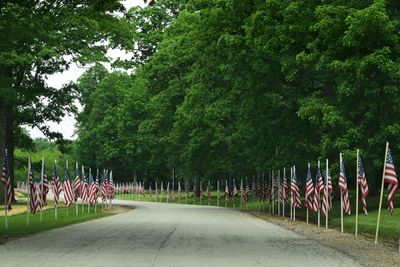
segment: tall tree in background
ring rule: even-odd
[[[13,178],[13,154],[15,133],[20,125],[27,125],[39,128],[43,133],[51,139],[62,139],[62,134],[51,132],[44,122],[49,121],[59,122],[66,113],[75,112],[76,108],[73,102],[76,96],[76,91],[72,84],[68,84],[59,89],[53,88],[46,83],[46,79],[49,75],[67,70],[71,64],[85,65],[92,62],[107,61],[106,51],[122,43],[130,42],[130,31],[121,15],[125,11],[119,0],[103,1],[86,1],[54,0],[42,1],[36,0],[1,1],[0,6],[0,121],[0,151],[8,148],[10,159],[11,174]],[[0,158],[3,159],[3,151]]]

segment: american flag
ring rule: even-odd
[[[193,197],[194,201],[196,201],[197,195],[196,190],[196,186],[194,183],[193,188]]]
[[[257,194],[257,190],[255,180],[255,178],[253,178],[252,186],[253,196],[253,200],[254,200]]]
[[[288,186],[286,177],[286,173],[284,171],[282,185],[281,195],[282,199],[282,203],[287,203],[288,199]]]
[[[91,189],[89,193],[89,201],[90,205],[95,205],[93,204],[97,203],[99,189],[99,185],[97,177],[96,177],[91,185]]]
[[[200,197],[199,195],[200,201],[203,199],[203,193],[202,186],[202,182],[200,182]]]
[[[175,201],[175,192],[173,188],[171,191],[171,200],[174,201]]]
[[[78,166],[76,163],[75,176],[74,182],[73,185],[73,189],[75,200],[76,202],[81,195],[81,182],[80,177],[78,171]]]
[[[114,199],[115,197],[115,188],[113,180],[112,172],[111,170],[108,184],[108,195],[110,199]]]
[[[83,181],[81,185],[82,197],[82,201],[84,202],[88,201],[89,193],[89,187],[86,176],[83,174],[82,173],[83,179]]]
[[[5,150],[5,156],[2,171],[2,178],[1,176],[2,182],[3,184],[6,189],[7,199],[7,209],[10,210],[12,209],[12,203],[13,197],[11,181],[11,177],[9,169],[7,150]]]
[[[228,201],[229,201],[230,196],[229,193],[229,189],[227,180],[226,179],[225,188],[225,200]]]
[[[45,174],[43,174],[43,183],[42,188],[43,186],[42,190],[43,188],[42,196],[43,202],[43,206],[46,206],[47,204],[47,195],[49,191],[49,187],[47,175]]]
[[[297,177],[295,169],[295,167],[294,167],[292,180],[291,187],[291,191],[293,199],[293,204],[291,204],[295,207],[300,208],[301,206],[300,194],[297,182]]]
[[[314,195],[314,210],[317,212],[320,208],[320,192],[323,190],[324,186],[322,175],[320,169],[320,167],[318,166],[316,174],[315,186]]]
[[[180,201],[182,198],[182,193],[181,184],[179,180],[178,183],[178,200]]]
[[[149,198],[151,201],[152,197],[152,192],[151,181],[149,184]]]
[[[332,207],[331,200],[332,186],[330,174],[329,169],[327,169],[327,175],[326,179],[327,179],[324,190],[322,208],[322,212],[323,212],[326,217],[327,215],[327,214],[331,208]]]
[[[104,175],[101,183],[101,191],[102,201],[103,203],[106,202],[107,198],[107,181],[105,176]]]
[[[384,177],[384,181],[388,183],[388,200],[387,204],[389,212],[392,213],[394,209],[393,201],[396,194],[398,190],[398,182],[397,177],[394,166],[393,161],[390,150],[388,147],[387,157],[386,164],[385,162]]]
[[[233,180],[233,201],[235,201],[237,197],[238,193],[237,186],[236,188],[235,180]]]
[[[365,173],[361,159],[361,157],[359,157],[358,162],[358,182],[361,188],[361,200],[362,198],[363,209],[365,213],[366,216],[367,214],[367,207],[366,198],[369,193],[369,190],[366,178]]]
[[[247,178],[246,178],[245,182],[246,180],[245,195],[245,200],[246,204],[248,202],[248,198],[250,190],[250,188],[249,184],[247,180]]]
[[[59,197],[62,190],[61,183],[59,179],[58,173],[57,171],[56,162],[54,162],[53,179],[53,191],[55,206],[58,206],[59,202]]]
[[[35,181],[34,173],[32,167],[31,168],[29,172],[29,179],[30,197],[30,209],[31,213],[35,213],[37,209],[37,199]]]
[[[343,211],[348,214],[350,214],[351,210],[350,208],[350,204],[348,192],[347,181],[345,174],[345,169],[342,160],[340,160],[340,168],[339,183],[339,187],[341,190],[343,207]]]
[[[242,205],[244,203],[244,199],[245,195],[243,184],[243,179],[241,179],[240,189],[241,201]]]
[[[74,199],[73,193],[72,186],[70,179],[70,174],[68,169],[67,167],[65,175],[64,188],[64,199],[65,205],[69,207],[72,203]]]
[[[305,195],[306,208],[310,210],[314,210],[313,195],[314,191],[314,187],[311,174],[310,166],[308,166],[308,168],[306,180],[306,197]]]
[[[209,205],[211,201],[210,183],[210,182],[209,180],[208,185],[206,189],[206,193],[208,202]]]
[[[155,182],[155,189],[156,201],[158,201],[159,196],[157,182]]]
[[[168,181],[167,186],[166,192],[167,200],[170,200],[170,192],[169,187],[169,183]]]
[[[220,186],[219,179],[217,182],[217,199],[220,200],[221,199],[221,195]]]

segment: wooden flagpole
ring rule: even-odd
[[[43,203],[43,185],[44,169],[44,157],[42,157],[42,163],[41,174],[41,178],[40,195],[41,203]],[[40,205],[40,222],[41,224],[43,220],[42,211],[42,205]]]
[[[283,200],[282,203],[282,209],[283,217],[285,217],[285,200]],[[286,177],[286,170],[284,166],[283,171],[283,177]],[[285,192],[285,196],[287,193],[288,192]]]
[[[320,208],[321,204],[321,201],[319,200],[318,207],[318,227],[320,227],[320,214],[321,206]],[[318,168],[320,171],[320,162],[318,159]],[[315,184],[319,184],[319,181],[318,179],[316,182],[317,183]],[[319,190],[318,191],[319,197],[320,199],[320,194]],[[319,189],[319,185],[318,186]]]
[[[387,157],[389,145],[389,142],[387,142],[386,145],[385,155],[383,168],[382,181],[381,186],[380,199],[378,213],[376,230],[375,239],[375,244],[377,244],[378,240],[379,229],[381,210],[382,202],[383,198],[384,184],[385,168],[386,168]]]
[[[344,231],[343,220],[343,191],[344,190],[340,189],[340,193],[341,197],[340,195],[341,201],[340,199],[341,207],[341,233],[345,232]],[[343,164],[342,159],[342,153],[340,153],[340,165],[342,165]]]
[[[90,201],[87,202],[88,213],[90,213]],[[90,179],[89,181],[91,174],[91,168],[89,168],[89,171],[88,184],[90,183]],[[90,191],[89,189],[88,198],[89,200],[90,198]],[[90,184],[89,187],[90,189]]]
[[[75,203],[75,207],[76,215],[78,215],[78,211],[79,205],[78,200],[78,196],[74,196],[76,199]],[[76,167],[77,175],[79,175],[78,170],[79,170],[78,167],[78,162],[76,162]],[[74,179],[76,178],[75,176]]]
[[[325,192],[327,201],[326,206],[326,229],[328,229],[328,225],[329,209],[329,199],[328,182],[329,165],[328,159],[326,159],[326,175],[325,179],[326,181],[325,188]]]
[[[29,184],[30,177],[31,163],[31,159],[29,154],[28,159],[28,167],[27,184],[28,185],[27,188],[28,195],[27,198],[27,218],[26,225],[28,228],[29,224],[29,220],[30,204],[31,199],[30,192],[30,182]]]
[[[358,235],[358,217],[359,193],[359,181],[358,176],[359,168],[358,164],[359,160],[359,151],[357,148],[356,170],[356,200],[355,223],[355,236],[357,239]]]

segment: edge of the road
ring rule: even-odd
[[[374,244],[373,239],[365,236],[359,236],[357,240],[352,234],[346,233],[342,233],[335,229],[326,229],[313,224],[308,224],[302,221],[290,221],[289,218],[284,218],[271,215],[267,213],[258,211],[240,210],[243,213],[275,225],[304,236],[317,242],[322,245],[329,247],[342,253],[348,256],[364,266],[400,266],[400,257],[396,247],[391,244]]]

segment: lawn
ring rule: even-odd
[[[85,211],[82,215],[81,205],[79,205],[79,214],[75,215],[75,207],[74,205],[68,208],[64,206],[59,207],[57,210],[57,220],[55,220],[55,211],[52,203],[48,203],[48,209],[42,211],[42,222],[40,222],[40,216],[38,211],[36,214],[29,213],[29,226],[26,226],[27,220],[27,216],[26,212],[13,215],[8,217],[8,229],[5,229],[5,223],[4,216],[0,217],[0,236],[4,236],[15,237],[27,235],[65,226],[108,216],[114,214],[114,209],[102,211],[100,204],[97,208],[97,213],[94,212],[94,207],[91,207],[90,213],[88,213],[86,205]],[[15,207],[22,206],[26,207],[26,202],[16,204]],[[3,214],[4,211],[0,212]]]
[[[384,196],[383,207],[381,214],[380,230],[379,235],[380,239],[384,239],[391,242],[397,242],[400,235],[400,211],[396,210],[396,200],[395,203],[395,210],[392,216],[386,209],[386,196]],[[367,197],[368,215],[365,217],[362,207],[361,201],[359,201],[359,220],[358,233],[367,236],[374,236],[375,234],[379,200],[379,196]],[[355,229],[355,195],[353,191],[350,191],[351,208],[352,212],[351,215],[344,215],[344,232],[354,233]],[[245,205],[240,206],[240,196],[235,200],[235,207],[241,209],[269,211],[269,203],[261,203],[257,200],[253,201],[252,193],[250,193],[249,202]],[[329,228],[333,228],[340,229],[340,200],[337,198],[333,200],[333,207],[329,215]],[[155,196],[154,191],[151,201],[147,192],[145,199],[142,195],[132,194],[118,194],[117,198],[126,200],[145,201],[150,201],[155,202]],[[306,208],[296,209],[296,220],[306,220]],[[309,212],[309,223],[317,224],[317,212]],[[198,196],[195,205],[209,205],[205,194],[201,202]],[[217,206],[216,191],[212,191],[211,205]],[[290,214],[289,205],[285,205],[285,216],[289,218]],[[183,191],[182,196],[181,204],[186,204],[186,193]],[[225,207],[225,199],[223,193],[220,202],[220,207]],[[189,192],[188,204],[194,204],[192,196],[192,192]],[[325,218],[321,211],[321,227],[325,227]],[[175,191],[175,201],[169,201],[169,203],[174,203],[179,204],[178,195]],[[159,202],[167,202],[165,193],[163,198],[159,197]],[[232,198],[228,203],[227,207],[232,209],[233,203]],[[277,203],[275,206],[275,213],[277,213]],[[304,197],[301,202],[304,206]]]

